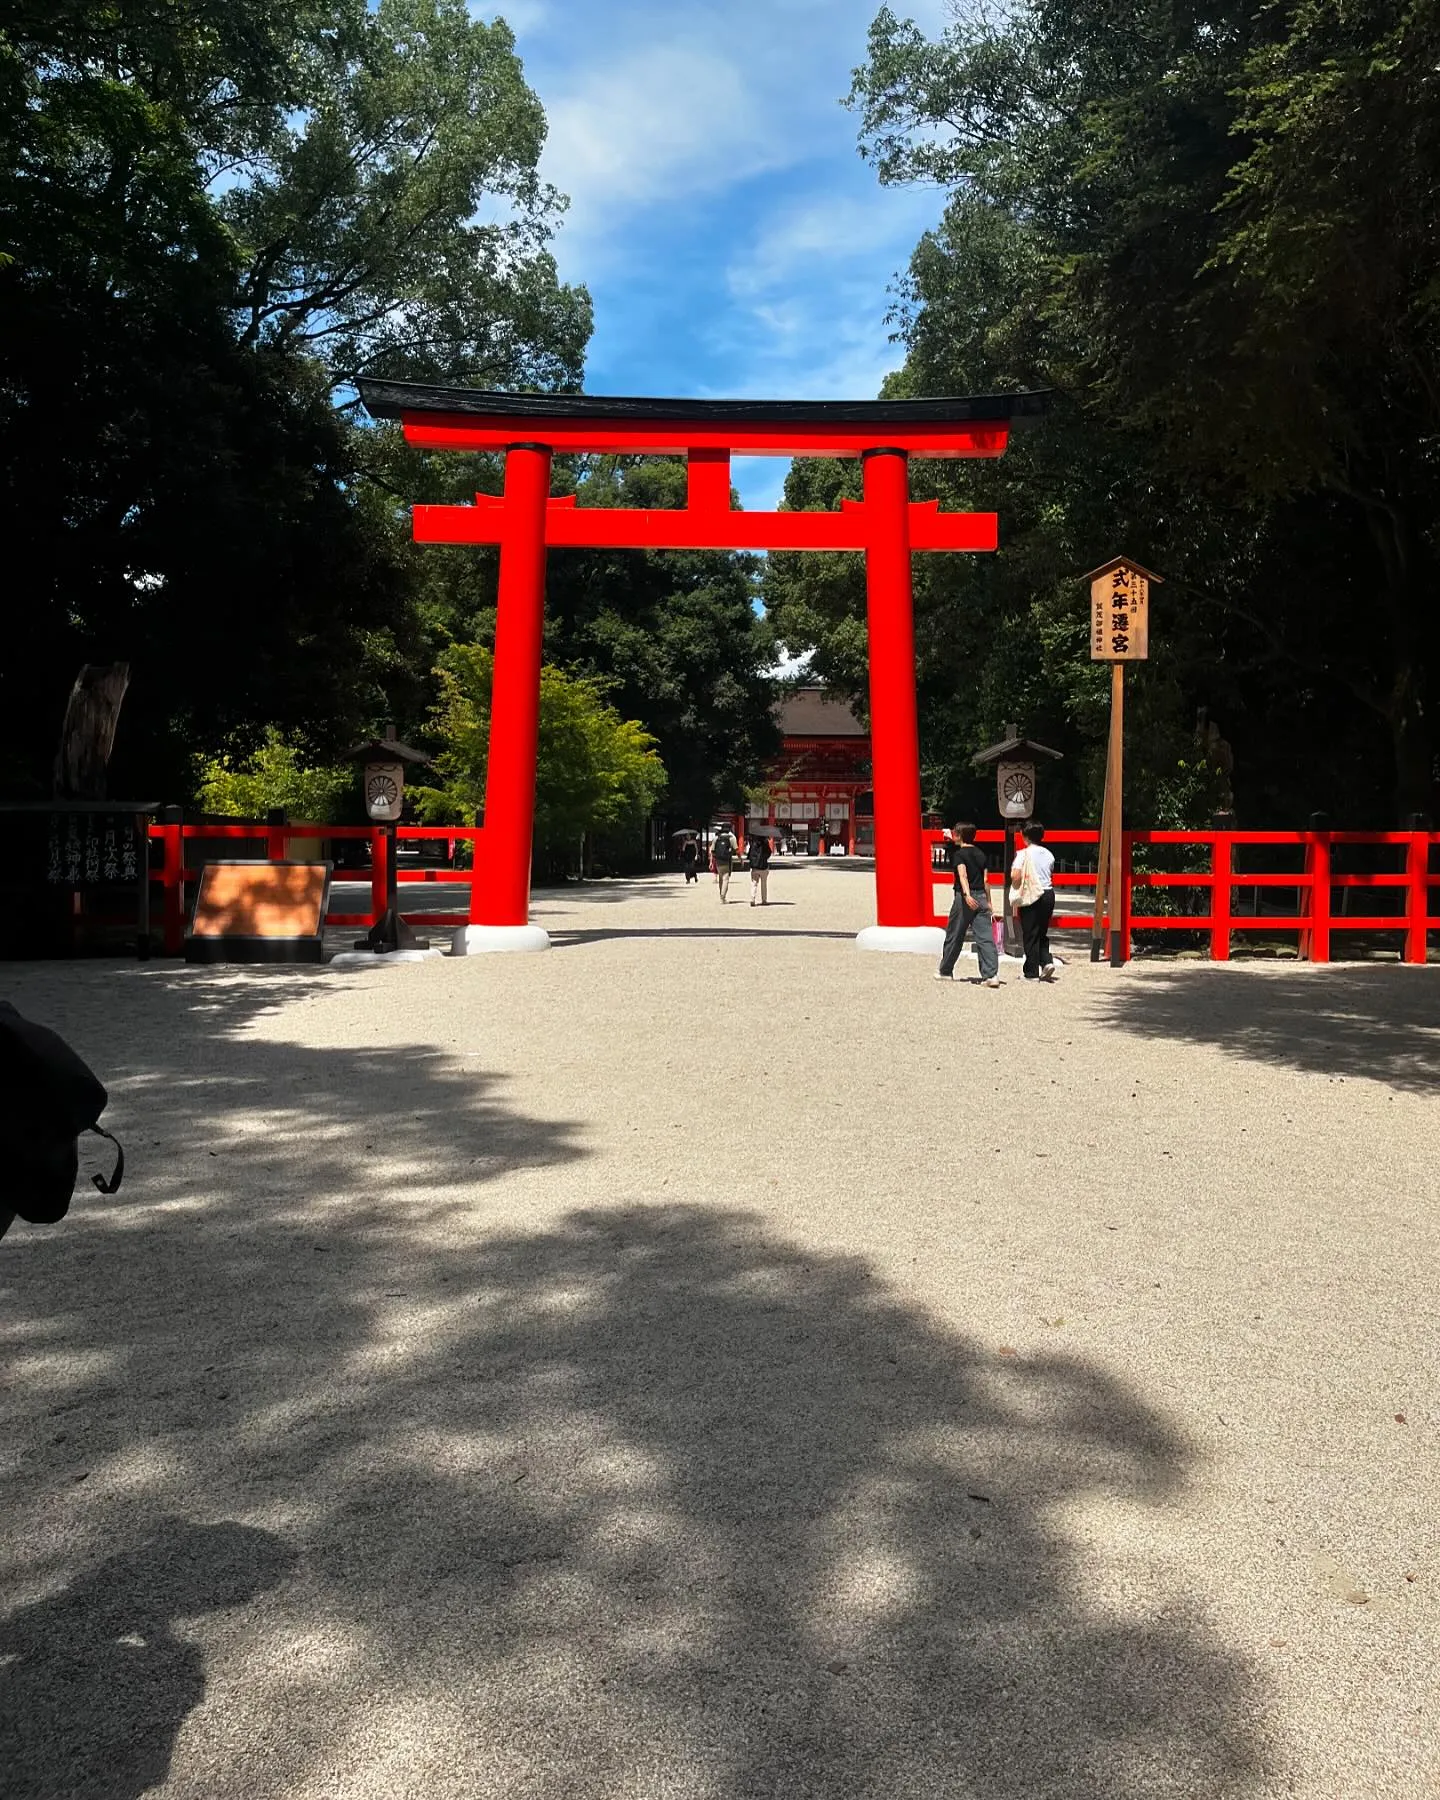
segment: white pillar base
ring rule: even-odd
[[[552,946],[547,931],[537,925],[509,926],[479,925],[471,924],[457,929],[452,939],[451,955],[458,956],[492,953],[510,953],[544,951]]]
[[[437,948],[405,949],[385,952],[367,950],[340,951],[328,959],[326,966],[332,968],[371,968],[403,963],[421,962],[444,954]]]
[[[892,952],[928,955],[938,960],[944,945],[944,929],[936,926],[890,927],[874,925],[865,928],[856,937],[856,948],[869,951]]]

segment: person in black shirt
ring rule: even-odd
[[[735,851],[735,841],[728,828],[722,825],[713,839],[710,858],[710,867],[716,876],[718,892],[722,903],[728,903],[728,888],[732,874]]]
[[[771,856],[771,848],[769,840],[763,836],[755,835],[749,839],[746,850],[746,860],[750,872],[751,886],[750,903],[752,907],[757,903],[757,894],[761,905],[768,905],[768,875]]]
[[[948,847],[950,864],[954,878],[954,897],[946,928],[938,979],[953,979],[953,971],[964,944],[967,931],[972,931],[982,984],[999,988],[999,958],[994,936],[994,925],[986,878],[986,858],[976,844],[976,827],[969,823],[955,825]]]

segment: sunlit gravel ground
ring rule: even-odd
[[[873,914],[866,870],[780,864],[763,911],[670,876],[537,897],[551,952],[348,971],[6,964],[0,991],[67,1034],[107,1082],[131,1166],[118,1198],[82,1192],[59,1227],[15,1227],[0,1248],[0,1790],[7,1800],[573,1797],[577,1799],[1183,1800],[1437,1796],[1440,1076],[1440,969],[1070,964],[1057,986],[938,984],[928,959],[858,953],[852,936]]]

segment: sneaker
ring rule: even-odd
[[[981,983],[988,988],[992,988],[996,989],[1001,988],[1003,984],[997,975]]]
[[[1041,972],[1041,978],[1049,982],[1054,982],[1057,978],[1057,971],[1055,965],[1052,963],[1044,966]]]
[[[953,981],[953,975],[937,969],[934,975],[934,979],[944,981]]]

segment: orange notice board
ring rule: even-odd
[[[203,866],[186,945],[187,961],[320,961],[332,866],[329,862],[215,861]]]

